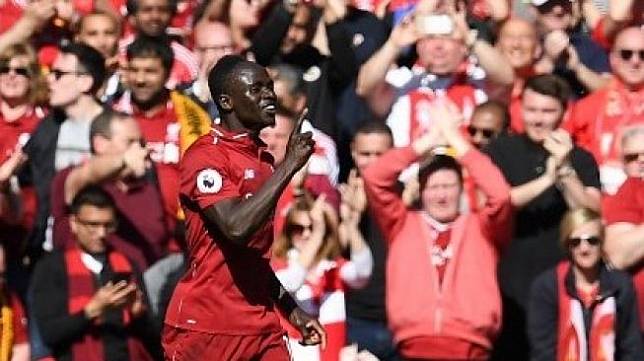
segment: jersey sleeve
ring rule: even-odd
[[[206,146],[202,143],[189,149],[186,153],[183,159],[180,167],[181,173],[181,177],[180,193],[182,197],[186,197],[197,204],[199,208],[204,209],[211,206],[219,201],[230,198],[239,197],[240,193],[238,182],[235,178],[230,166],[230,162],[234,161],[229,156],[224,148],[214,145]]]

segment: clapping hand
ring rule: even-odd
[[[573,148],[573,142],[571,137],[569,133],[562,129],[556,129],[547,137],[542,146],[550,153],[553,158],[555,163],[554,165],[558,168],[565,164],[568,160],[570,153]]]

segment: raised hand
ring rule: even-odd
[[[562,129],[555,129],[546,139],[543,144],[544,148],[550,153],[554,160],[557,168],[561,166],[568,161],[569,155],[573,148],[573,144],[572,139],[569,133]]]
[[[141,146],[141,144],[137,143],[132,143],[128,148],[123,155],[123,160],[126,167],[126,171],[128,175],[132,175],[135,177],[142,177],[145,173],[147,167],[148,161],[148,156],[151,150],[146,147]]]
[[[134,295],[137,289],[136,285],[133,283],[128,283],[125,281],[121,281],[115,284],[109,282],[95,293],[89,303],[85,307],[85,313],[88,318],[94,318],[102,316],[107,309],[118,307],[125,305]]]
[[[420,37],[415,24],[413,20],[413,16],[411,14],[404,17],[399,24],[394,27],[390,35],[389,40],[397,49],[401,49],[411,45],[415,43]]]
[[[9,180],[13,174],[15,174],[18,169],[27,160],[27,156],[23,153],[21,149],[16,149],[6,161],[0,165],[0,184],[1,184]]]
[[[312,224],[312,233],[317,234],[324,236],[326,229],[325,207],[326,195],[321,193],[316,199],[313,204],[309,212]]]
[[[560,57],[563,52],[570,44],[568,35],[564,32],[560,30],[556,30],[551,32],[547,34],[544,40],[544,50],[546,55],[551,59],[555,61]]]
[[[286,150],[285,161],[293,162],[297,171],[304,166],[314,151],[315,141],[314,142],[312,132],[308,131],[303,133],[301,132],[302,126],[308,112],[308,109],[304,109],[300,115],[287,143]]]

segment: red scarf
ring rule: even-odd
[[[65,263],[66,263],[69,298],[68,309],[71,315],[82,311],[89,302],[97,290],[94,283],[94,277],[82,261],[80,248],[74,247],[65,251]],[[99,328],[95,323],[89,329],[81,340],[76,342],[72,346],[72,359],[75,361],[105,361],[105,356]],[[107,257],[113,272],[133,273],[131,264],[124,255],[115,251],[110,251]],[[129,355],[131,360],[149,360],[151,359],[140,342],[131,336],[128,340]],[[126,328],[132,318],[128,310],[123,309],[123,323]]]
[[[557,346],[557,361],[605,361],[614,360],[615,348],[615,328],[616,302],[614,297],[605,298],[595,307],[591,319],[590,341],[586,337],[585,326],[584,327],[582,304],[579,300],[570,297],[566,289],[565,282],[566,276],[570,270],[570,262],[561,262],[557,267],[556,272],[557,278],[559,305],[558,339]],[[590,355],[586,354],[590,349]]]

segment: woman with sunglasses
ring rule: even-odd
[[[327,346],[323,351],[317,346],[302,347],[295,338],[289,340],[294,361],[336,361],[345,342],[345,311],[343,290],[347,287],[357,288],[365,286],[371,274],[373,261],[371,253],[358,229],[359,217],[353,217],[350,211],[343,211],[342,223],[338,226],[337,215],[334,209],[326,202],[323,194],[313,201],[305,194],[297,199],[288,213],[283,231],[273,246],[273,267],[278,278],[282,284],[293,296],[299,306],[310,314],[317,316],[325,328],[327,335]],[[346,260],[341,257],[343,244],[349,249],[350,259]],[[297,337],[298,333],[291,329],[287,322],[282,322],[291,337]]]
[[[584,360],[644,360],[644,354],[639,326],[637,303],[631,279],[627,274],[609,269],[603,261],[602,245],[604,232],[599,213],[585,208],[580,208],[566,212],[562,220],[560,230],[560,243],[567,253],[568,260],[547,271],[537,278],[532,285],[528,317],[528,331],[531,347],[531,360],[579,361]]]
[[[11,184],[12,175],[25,159],[21,149],[45,114],[41,107],[47,99],[47,88],[34,51],[30,46],[23,44],[14,44],[0,54],[0,188],[2,192],[0,202],[3,212],[1,216],[5,224],[22,225],[25,229],[6,229],[4,226],[0,232],[6,235],[11,234],[15,239],[16,231],[26,230],[30,226],[31,220],[35,212],[35,195],[31,187],[23,187],[17,192],[16,183]]]

